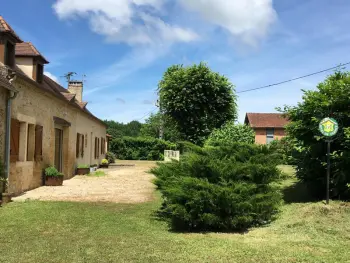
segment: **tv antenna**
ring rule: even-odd
[[[68,83],[71,81],[72,76],[76,75],[78,73],[74,72],[69,72],[62,77],[65,77]]]

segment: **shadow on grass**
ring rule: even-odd
[[[284,188],[282,192],[285,203],[303,203],[312,202],[319,201],[310,194],[306,184],[302,182],[298,181],[293,184],[289,186]]]

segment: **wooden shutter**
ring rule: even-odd
[[[94,155],[94,159],[97,159],[97,150],[96,152],[97,148],[97,139],[95,136],[95,142]]]
[[[43,134],[43,126],[37,125],[35,127],[35,151],[34,156],[36,161],[41,161],[42,159],[42,152]]]
[[[81,134],[77,133],[76,144],[76,158],[79,158],[80,142],[80,135]]]
[[[19,150],[19,141],[20,127],[20,123],[18,120],[12,119],[11,120],[11,133],[10,152],[10,160],[11,162],[15,162],[18,160]]]

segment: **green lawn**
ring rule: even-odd
[[[269,226],[250,230],[247,234],[222,234],[218,233],[202,234],[186,234],[169,232],[166,223],[154,219],[153,212],[160,206],[160,201],[136,205],[97,203],[37,202],[12,203],[0,209],[0,262],[13,263],[90,262],[245,262],[350,262],[350,203],[332,202],[328,208],[322,202],[310,203],[303,203],[303,197],[294,204],[292,199],[299,196],[294,192],[301,190],[295,187],[296,180],[290,177],[284,184],[289,199],[283,207],[279,218]]]

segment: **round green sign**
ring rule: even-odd
[[[337,134],[339,127],[338,123],[335,119],[331,118],[326,118],[322,120],[319,125],[319,129],[322,134],[327,137],[331,137]]]

